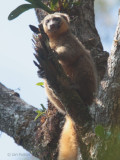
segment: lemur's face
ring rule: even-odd
[[[43,26],[45,33],[47,33],[49,35],[57,34],[63,32],[65,32],[63,31],[69,28],[68,26],[70,25],[68,25],[69,21],[69,17],[65,14],[59,13],[53,13],[55,14],[50,14],[45,17],[43,21]]]
[[[53,32],[59,29],[61,25],[61,18],[58,16],[50,16],[47,18],[46,16],[45,22],[45,26],[46,26],[48,31],[51,32]]]

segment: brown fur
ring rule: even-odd
[[[91,105],[93,101],[94,97],[94,94],[96,90],[96,78],[95,71],[92,59],[90,55],[89,51],[87,51],[80,41],[71,33],[69,26],[69,17],[65,14],[58,13],[54,13],[54,14],[46,16],[44,20],[43,21],[43,27],[46,34],[48,34],[50,47],[56,51],[58,55],[59,59],[59,62],[62,66],[67,76],[69,76],[73,84],[73,86],[78,92],[83,101],[84,101],[85,105]],[[61,136],[60,143],[60,147],[58,160],[76,160],[77,154],[77,147],[76,133],[74,128],[74,124],[70,117],[67,116],[65,125]],[[48,96],[49,100],[57,107],[60,112],[65,113],[64,107],[62,104],[49,87],[47,83],[47,81],[45,81],[45,86]],[[54,17],[59,17],[61,20],[57,22],[53,21]],[[52,28],[51,24],[53,24]],[[47,29],[50,28],[50,30]]]

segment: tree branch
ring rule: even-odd
[[[16,143],[23,146],[26,149],[34,155],[36,156],[37,155],[35,145],[35,134],[38,123],[38,121],[34,121],[34,119],[36,115],[36,108],[32,107],[34,106],[29,105],[23,101],[23,100],[16,96],[16,93],[12,90],[8,89],[0,83],[0,130],[8,134],[9,136],[13,137]]]
[[[99,125],[97,124],[102,124],[104,127],[104,136],[103,138],[98,140],[96,144],[94,144],[94,147],[97,160],[104,160],[102,159],[109,160],[118,160],[120,156],[119,147],[120,149],[120,142],[119,138],[120,130],[120,84],[120,9],[119,12],[118,23],[117,27],[111,52],[111,53],[108,60],[108,66],[107,71],[103,80],[100,87],[96,102],[91,109],[95,111],[94,114],[95,121],[94,124]]]
[[[119,101],[120,95],[120,62],[119,64],[120,60],[120,13],[119,11],[118,23],[116,31],[112,48],[111,53],[108,60],[108,66],[107,71],[103,80],[102,82],[101,80],[101,85],[99,91],[97,99],[98,99],[97,103],[95,106],[96,110],[96,114],[95,119],[96,123],[100,123],[100,122],[104,124],[106,120],[106,124],[113,123],[113,125],[115,124],[119,124],[120,120],[119,114],[120,112],[119,108],[120,109],[119,105],[120,105]],[[104,118],[98,115],[103,114],[104,116]]]
[[[36,113],[36,108],[28,104],[21,99],[20,99],[18,94],[12,90],[8,89],[0,83],[0,130],[6,133],[10,136],[14,138],[14,139],[17,144],[22,146],[33,155],[41,159],[42,160],[47,160],[56,159],[57,155],[57,144],[60,134],[62,125],[58,125],[63,121],[63,116],[59,113],[58,113],[54,107],[48,106],[48,111],[47,111],[45,116],[42,116],[40,120],[38,120],[34,121],[35,118],[37,114]],[[53,117],[49,116],[52,115]]]

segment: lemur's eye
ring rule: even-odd
[[[50,19],[46,20],[46,26],[48,22],[49,23],[50,20],[48,20]]]
[[[55,17],[54,16],[53,21],[60,21],[60,18],[59,17]]]

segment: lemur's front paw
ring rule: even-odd
[[[30,29],[36,34],[40,33],[39,28],[36,27],[32,25],[29,25]]]
[[[49,52],[48,59],[54,59],[54,58],[58,60],[59,58],[58,53],[57,55],[56,51],[52,50],[52,52]]]
[[[40,67],[42,66],[35,61],[33,61],[34,63],[38,68],[39,69],[37,73],[39,74],[37,75],[41,78],[45,78],[44,79],[46,78],[45,72],[43,67]]]
[[[45,79],[46,77],[44,70],[40,70],[37,72],[39,77]]]

